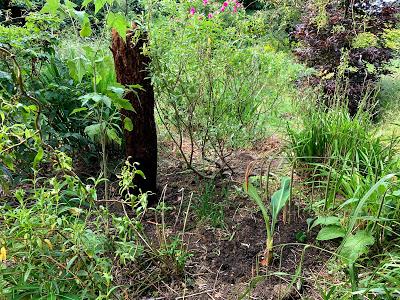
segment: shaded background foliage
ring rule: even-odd
[[[299,47],[294,51],[298,58],[319,71],[318,75],[312,76],[311,81],[313,85],[321,84],[324,93],[329,96],[333,96],[338,89],[344,89],[347,98],[341,101],[347,101],[350,113],[354,116],[368,91],[374,88],[380,75],[386,72],[382,65],[392,59],[392,50],[385,40],[385,34],[398,26],[398,16],[399,8],[396,3],[383,4],[381,8],[372,5],[360,5],[366,1],[347,2],[343,1],[310,1],[302,18],[302,22],[296,28],[294,35],[299,42]],[[340,88],[338,79],[346,86]]]

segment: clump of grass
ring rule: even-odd
[[[318,217],[313,226],[320,225],[322,228],[317,237],[320,241],[343,238],[338,254],[341,260],[350,284],[329,290],[325,294],[324,299],[335,299],[339,292],[344,299],[360,299],[360,295],[367,296],[374,295],[376,299],[390,299],[397,294],[396,290],[383,288],[392,284],[396,277],[395,271],[389,267],[387,256],[383,261],[382,258],[387,255],[381,250],[393,248],[393,238],[397,238],[396,229],[399,223],[398,204],[399,196],[397,178],[400,160],[397,153],[398,145],[398,137],[394,136],[383,137],[378,135],[369,112],[360,110],[355,116],[350,116],[346,107],[338,105],[327,108],[321,104],[306,108],[302,116],[302,128],[287,128],[290,140],[289,155],[298,170],[306,170],[302,173],[308,178],[307,183],[312,183],[311,202]],[[313,204],[315,188],[322,200]],[[380,253],[372,258],[364,259],[366,254]],[[359,278],[373,278],[368,282]],[[372,268],[374,272],[364,271]],[[363,261],[365,269],[360,266]],[[390,278],[383,273],[388,272]],[[379,280],[381,284],[375,285]]]
[[[198,220],[201,221],[207,222],[213,227],[224,227],[224,216],[223,203],[228,195],[228,191],[226,187],[223,187],[220,193],[217,189],[214,181],[208,181],[204,186],[202,192],[199,196],[196,202],[194,203],[193,208]]]
[[[329,109],[321,105],[317,105],[313,107],[308,107],[302,117],[302,128],[288,128],[288,134],[290,139],[289,156],[296,165],[306,170],[312,181],[325,190],[327,198],[335,198],[338,193],[346,197],[354,196],[355,192],[362,194],[375,182],[395,168],[398,163],[395,153],[398,138],[385,139],[376,135],[368,112],[360,112],[352,118],[345,106],[335,106]]]

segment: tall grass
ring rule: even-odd
[[[337,194],[347,197],[351,197],[361,195],[367,191],[369,187],[383,176],[396,169],[399,164],[396,158],[396,147],[399,138],[384,138],[377,136],[369,114],[361,111],[352,118],[346,107],[339,105],[334,106],[328,109],[322,105],[316,105],[307,107],[302,117],[301,128],[288,128],[289,142],[289,156],[296,165],[306,171],[310,178],[312,183],[325,190],[325,196],[333,201]]]
[[[316,215],[330,216],[340,221],[336,226],[326,225],[326,227],[342,230],[346,233],[338,252],[342,259],[348,257],[347,273],[351,284],[339,287],[333,296],[342,299],[378,299],[395,299],[399,294],[399,280],[400,270],[398,249],[394,249],[399,237],[400,211],[400,188],[397,176],[400,165],[400,160],[397,152],[399,144],[398,137],[391,135],[385,137],[377,135],[377,130],[368,111],[360,111],[352,118],[345,105],[334,105],[328,108],[320,104],[310,103],[301,116],[301,125],[297,128],[288,128],[289,142],[288,153],[292,162],[307,184],[312,185],[311,200]],[[318,195],[320,201],[314,202],[314,194]]]

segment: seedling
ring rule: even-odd
[[[289,177],[282,177],[281,182],[281,188],[272,195],[271,200],[269,207],[265,204],[262,198],[257,190],[251,182],[249,182],[249,169],[248,169],[245,176],[244,189],[245,191],[250,197],[259,207],[262,213],[266,228],[267,239],[266,240],[266,247],[264,253],[264,259],[263,264],[268,266],[271,261],[273,253],[273,236],[280,211],[284,208],[286,204],[289,199],[290,193],[290,183],[291,181]]]

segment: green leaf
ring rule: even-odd
[[[400,196],[400,190],[397,190],[393,191],[392,195],[396,197]]]
[[[80,36],[83,37],[88,37],[92,34],[91,25],[89,20],[88,17],[86,21],[85,19],[84,21],[81,28],[80,32]]]
[[[75,17],[79,20],[80,24],[83,24],[85,20],[85,16],[86,17],[88,18],[87,13],[85,11],[81,11],[73,10],[73,13]]]
[[[354,203],[358,202],[360,200],[357,198],[350,198],[340,205],[338,209],[342,209],[346,206],[351,204]]]
[[[124,128],[128,131],[132,131],[133,129],[133,124],[132,120],[128,117],[125,117],[124,120]]]
[[[71,60],[68,60],[67,64],[68,66],[69,72],[72,78],[76,81],[80,83],[82,80],[87,71],[87,67],[88,61],[85,57],[81,55]]]
[[[333,225],[329,225],[331,226],[324,227],[320,230],[316,238],[317,240],[324,241],[333,239],[340,238],[345,236],[346,232],[342,227]]]
[[[37,169],[38,166],[42,159],[43,159],[44,155],[44,151],[42,147],[41,146],[38,150],[38,152],[35,157],[34,159],[33,166],[34,169]]]
[[[89,109],[85,107],[80,107],[82,108],[76,108],[70,113],[70,117],[71,116],[75,114],[83,111],[87,111]]]
[[[86,7],[87,5],[93,1],[94,0],[84,0],[82,4],[82,7]]]
[[[65,269],[66,269],[67,272],[73,265],[75,261],[78,257],[77,255],[76,255],[72,257],[68,262]]]
[[[271,210],[272,220],[271,231],[273,232],[275,227],[276,221],[277,223],[279,213],[286,204],[289,198],[290,194],[290,178],[288,177],[283,177],[281,180],[281,189],[277,191],[272,195],[271,202]]]
[[[12,156],[8,154],[7,154],[2,157],[2,161],[6,166],[8,169],[13,170],[14,170],[14,164]]]
[[[306,242],[307,238],[307,236],[305,232],[301,231],[297,232],[295,235],[296,241],[301,242],[299,243],[303,243]]]
[[[101,123],[96,123],[98,124],[93,124],[86,127],[84,131],[93,141],[95,136],[100,134],[101,132]]]
[[[58,9],[60,6],[60,0],[47,0],[45,4],[41,10],[42,13],[49,13],[54,15],[56,14]]]
[[[259,195],[257,190],[253,185],[252,183],[248,182],[247,187],[245,182],[243,187],[244,191],[248,194],[251,199],[256,202],[262,213],[267,230],[268,232],[269,230],[269,224],[270,220],[269,216],[268,211],[264,203]]]
[[[105,95],[97,93],[89,93],[84,95],[79,98],[82,102],[82,105],[86,105],[90,100],[94,101],[96,103],[103,103],[109,108],[111,108],[112,100],[111,98]]]
[[[63,295],[58,295],[59,299],[64,300],[80,300],[81,298],[79,296],[71,294],[61,294]]]
[[[77,276],[83,277],[87,277],[89,275],[87,271],[83,270],[78,270],[76,273]]]
[[[57,299],[56,295],[52,293],[53,294],[48,295],[46,299],[47,300],[57,300]]]
[[[111,108],[112,103],[112,99],[110,97],[103,95],[101,95],[101,102],[105,104],[107,106],[105,107]]]
[[[107,0],[94,0],[95,8],[95,14],[97,14],[103,7],[107,2]]]
[[[109,139],[116,142],[116,143],[120,145],[121,144],[121,140],[116,131],[114,128],[107,128],[106,132]]]
[[[68,0],[64,0],[66,1],[64,3],[67,9],[71,9],[71,10],[75,8],[76,7],[78,6],[74,3]]]
[[[30,265],[29,265],[25,273],[23,278],[24,282],[28,282],[27,281],[31,272],[34,267]]]
[[[113,99],[112,99],[115,106],[119,109],[124,109],[130,111],[134,111],[134,109],[132,105],[128,100],[121,98],[117,97],[113,97]]]
[[[144,175],[143,171],[139,170],[136,170],[135,173],[135,175],[139,175],[140,176],[144,179],[146,179],[145,174]]]
[[[126,38],[126,32],[129,27],[129,24],[124,15],[120,13],[114,13],[110,12],[107,17],[107,21],[106,22],[108,26],[115,29],[121,37],[121,38],[125,40]]]
[[[146,91],[145,90],[142,85],[138,84],[131,84],[133,85],[128,85],[129,89],[132,91],[138,90],[142,91]]]
[[[339,254],[340,254],[347,263],[350,264],[354,263],[360,256],[368,251],[367,245],[368,247],[374,244],[375,240],[371,233],[364,230],[356,231],[356,234],[352,234],[348,236],[344,242]]]
[[[110,86],[106,89],[108,90],[119,96],[119,98],[123,98],[123,97],[125,90],[123,86]]]
[[[312,228],[313,228],[319,225],[324,225],[326,226],[331,225],[335,225],[340,226],[340,218],[339,218],[335,216],[319,216],[313,223],[311,227]]]

